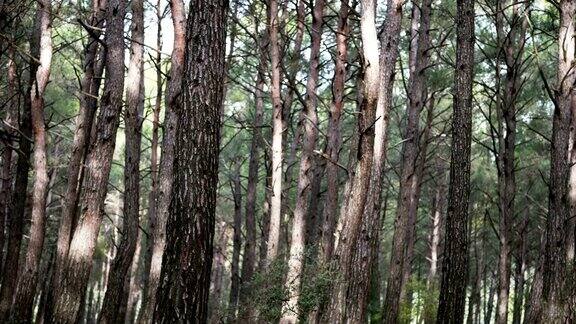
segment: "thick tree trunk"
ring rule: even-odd
[[[383,311],[384,321],[392,323],[398,321],[400,301],[402,293],[406,289],[404,280],[406,269],[410,264],[407,254],[409,245],[413,244],[414,237],[413,233],[418,200],[417,198],[421,181],[418,170],[420,138],[419,124],[420,120],[420,114],[425,107],[426,99],[426,71],[429,59],[429,35],[431,8],[431,0],[423,0],[422,2],[413,1],[414,10],[420,14],[413,14],[413,19],[420,19],[418,30],[413,32],[412,38],[418,40],[410,44],[414,67],[409,68],[413,71],[410,77],[408,93],[407,124],[403,139],[403,144],[401,156],[401,164],[400,187],[397,212],[395,222],[388,281]]]
[[[33,37],[30,45],[32,56],[38,57],[39,61],[30,93],[32,126],[34,137],[34,147],[33,156],[35,173],[32,197],[32,212],[29,239],[23,269],[12,269],[12,271],[20,271],[20,275],[14,308],[12,317],[15,322],[28,322],[32,321],[34,299],[35,295],[46,229],[46,205],[49,181],[47,166],[46,146],[47,138],[44,116],[44,93],[49,80],[52,57],[51,12],[51,2],[47,0],[38,1],[35,25],[36,33]]]
[[[549,213],[546,225],[546,237],[543,262],[543,284],[542,295],[543,307],[541,321],[549,323],[568,321],[568,290],[565,285],[569,275],[572,280],[572,273],[567,273],[566,252],[566,223],[569,218],[569,181],[570,165],[568,151],[570,134],[571,114],[571,101],[574,94],[574,82],[576,78],[573,67],[575,60],[575,31],[574,20],[576,13],[576,1],[570,0],[560,1],[559,57],[555,104],[552,127],[552,139],[550,169],[549,196]]]
[[[268,7],[268,29],[270,45],[271,75],[271,96],[273,109],[272,114],[272,174],[271,179],[272,191],[270,205],[270,221],[268,238],[267,243],[267,253],[265,263],[266,267],[277,258],[280,235],[282,200],[281,197],[282,193],[283,161],[282,137],[283,133],[283,114],[281,92],[281,67],[278,34],[278,0],[269,0]]]
[[[241,165],[239,158],[235,163],[237,163],[235,172],[231,180],[231,186],[234,204],[233,229],[233,250],[231,264],[231,282],[228,307],[228,322],[233,323],[236,319],[236,312],[238,307],[240,284],[240,254],[242,246],[242,187],[240,175]]]
[[[218,176],[218,158],[220,139],[220,127],[224,88],[227,1],[192,0],[190,4],[190,12],[187,23],[187,34],[185,69],[183,87],[183,106],[179,114],[174,163],[174,184],[166,233],[168,239],[162,267],[161,279],[154,314],[154,322],[192,322],[203,323],[207,321],[208,297],[213,251],[213,242]]]
[[[445,237],[450,239],[445,242],[441,289],[437,317],[437,323],[458,323],[463,322],[466,296],[466,287],[468,280],[468,209],[470,189],[470,159],[472,116],[472,88],[474,53],[474,0],[463,0],[457,2],[457,14],[456,19],[457,39],[455,83],[453,108],[451,161],[450,172],[450,181],[448,197],[448,209],[445,230]]]
[[[223,299],[222,301],[224,276],[225,271],[226,255],[229,240],[228,225],[224,220],[217,225],[216,234],[218,234],[217,239],[217,244],[214,253],[213,268],[211,278],[210,300],[209,309],[210,323],[220,323],[225,319],[222,313],[221,314]]]
[[[108,280],[108,285],[105,295],[102,310],[99,316],[99,321],[103,323],[114,323],[117,319],[125,317],[119,315],[119,308],[127,303],[127,297],[125,284],[130,282],[129,276],[133,258],[136,250],[139,227],[140,173],[140,157],[142,118],[144,106],[144,19],[144,7],[143,0],[131,0],[132,14],[130,59],[126,81],[126,107],[124,116],[126,141],[125,148],[124,183],[125,188],[123,210],[122,238],[115,258],[113,262]]]
[[[347,206],[340,218],[342,225],[336,241],[334,256],[335,263],[334,270],[342,276],[334,283],[327,313],[327,320],[332,323],[338,323],[346,321],[346,305],[348,284],[350,280],[353,257],[361,228],[365,206],[368,196],[369,186],[373,167],[376,111],[378,101],[379,81],[380,75],[378,41],[375,20],[376,4],[371,0],[362,0],[361,26],[364,75],[363,95],[358,118],[358,133],[359,131],[357,158],[358,162],[351,182]],[[398,9],[395,6],[392,10]]]
[[[174,30],[173,50],[171,60],[170,76],[166,91],[166,99],[164,123],[164,130],[162,144],[162,153],[160,163],[160,172],[158,176],[158,190],[156,198],[157,210],[156,225],[152,234],[153,238],[152,253],[146,291],[143,297],[143,304],[140,318],[140,322],[151,323],[156,302],[157,291],[159,284],[166,238],[166,225],[171,198],[173,175],[174,149],[178,116],[181,109],[182,81],[184,73],[184,58],[186,42],[186,15],[183,0],[171,0],[170,5]]]
[[[299,312],[298,305],[304,260],[304,255],[306,224],[309,211],[307,209],[314,170],[314,152],[318,135],[318,121],[317,110],[318,100],[316,91],[318,83],[320,56],[320,52],[325,0],[316,0],[314,4],[311,31],[311,39],[310,68],[306,88],[306,105],[304,109],[303,129],[304,131],[303,146],[298,179],[296,202],[294,212],[291,243],[288,264],[288,272],[285,285],[288,295],[288,300],[282,307],[282,314],[281,323],[297,323]]]
[[[124,70],[117,67],[123,66],[124,54],[123,28],[125,9],[125,2],[121,0],[109,0],[107,5],[106,34],[105,42],[107,46],[106,76],[103,93],[100,102],[101,106],[96,127],[96,136],[86,159],[86,175],[83,199],[82,217],[74,232],[62,274],[61,292],[56,296],[53,320],[62,323],[71,323],[76,320],[79,310],[81,301],[85,293],[92,264],[92,260],[103,214],[102,209],[106,195],[109,176],[122,103],[122,95],[124,83]]]
[[[97,97],[99,93],[106,55],[106,51],[102,49],[97,39],[91,37],[85,49],[85,55],[83,60],[84,74],[80,86],[81,94],[79,112],[76,123],[71,155],[68,165],[68,180],[64,197],[64,205],[58,231],[58,236],[56,244],[56,258],[53,271],[51,288],[48,296],[46,314],[47,319],[52,319],[53,303],[61,287],[62,272],[69,250],[72,235],[78,220],[78,206],[80,195],[80,186],[82,182],[84,171],[83,162],[87,155],[90,142],[90,136],[97,108]],[[104,25],[104,20],[106,1],[93,0],[91,17],[88,23],[92,26],[100,28]],[[101,33],[99,30],[93,30],[93,37],[99,37]],[[98,61],[98,52],[100,52],[100,61]]]

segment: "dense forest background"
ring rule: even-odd
[[[91,0],[0,0],[0,322],[27,323],[271,322],[292,323],[569,323],[576,320],[576,281],[574,267],[576,208],[576,155],[575,30],[576,0],[347,0],[331,1],[319,0]]]

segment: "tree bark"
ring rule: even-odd
[[[124,69],[118,68],[123,66],[124,54],[123,28],[125,9],[125,2],[121,0],[109,0],[107,5],[106,34],[105,42],[107,47],[106,77],[103,92],[100,102],[100,110],[96,127],[96,136],[86,159],[86,175],[83,198],[82,217],[74,232],[62,274],[62,288],[55,300],[54,315],[54,321],[64,323],[71,323],[75,321],[78,315],[81,300],[85,294],[92,263],[92,259],[94,252],[102,218],[102,209],[106,195],[112,157],[122,104],[122,95],[124,83]]]
[[[278,34],[278,0],[269,0],[268,5],[268,29],[270,45],[271,75],[271,96],[273,109],[272,116],[272,176],[271,178],[272,192],[270,204],[270,221],[268,238],[267,243],[267,252],[265,264],[266,268],[277,258],[280,235],[282,201],[281,197],[282,193],[283,161],[282,137],[283,129],[283,114],[281,92],[281,67]]]
[[[179,114],[174,163],[174,184],[166,233],[168,238],[154,313],[154,322],[195,322],[202,323],[207,321],[208,299],[212,258],[218,175],[218,158],[220,139],[220,124],[224,90],[227,1],[193,0],[190,4],[190,12],[187,23],[187,35],[183,92],[183,106]]]
[[[78,220],[78,207],[80,195],[80,188],[84,173],[83,162],[87,155],[90,142],[90,136],[97,108],[97,97],[99,93],[104,67],[106,52],[99,44],[99,40],[95,38],[100,36],[101,32],[95,29],[86,47],[83,62],[84,74],[80,84],[80,104],[73,141],[71,155],[68,165],[68,180],[64,197],[64,205],[58,231],[58,236],[56,244],[56,258],[52,278],[51,288],[48,295],[46,314],[47,319],[52,319],[53,303],[61,288],[62,272],[69,250],[72,235]],[[91,17],[88,23],[92,26],[100,28],[104,26],[104,20],[106,1],[98,0],[93,0]],[[100,61],[97,60],[100,51]]]
[[[13,320],[17,322],[28,322],[32,321],[34,299],[36,292],[40,262],[43,248],[46,229],[46,205],[49,181],[47,166],[46,146],[47,138],[44,117],[44,93],[49,80],[52,57],[51,12],[51,2],[47,0],[38,1],[35,25],[35,32],[30,45],[32,56],[38,57],[39,63],[35,72],[34,79],[30,93],[32,126],[34,137],[34,148],[33,155],[35,176],[34,180],[32,198],[32,210],[30,232],[30,237],[22,270],[13,268],[12,271],[21,271],[16,298],[16,303],[13,310]]]
[[[143,0],[131,0],[132,14],[130,59],[126,81],[126,107],[124,116],[126,140],[125,149],[124,182],[125,194],[124,192],[122,238],[115,258],[112,264],[102,308],[99,318],[99,322],[106,323],[111,323],[122,317],[119,313],[121,306],[127,304],[126,284],[129,280],[130,269],[137,246],[137,241],[139,228],[140,172],[140,157],[142,118],[144,106],[144,9]]]
[[[304,130],[303,146],[298,179],[296,202],[294,212],[291,243],[288,264],[288,272],[285,285],[288,295],[288,301],[283,304],[281,323],[296,323],[300,314],[298,306],[304,259],[305,236],[307,215],[310,211],[307,208],[315,165],[314,152],[318,135],[318,124],[317,107],[318,103],[317,92],[320,58],[320,52],[325,0],[316,0],[314,4],[311,31],[311,38],[310,67],[306,88],[306,104],[304,108],[303,130]]]
[[[163,139],[162,144],[162,153],[160,163],[160,172],[158,176],[158,190],[156,198],[157,212],[157,222],[152,234],[153,240],[152,253],[148,278],[146,293],[143,297],[143,303],[140,322],[151,323],[156,302],[156,295],[159,284],[163,257],[166,241],[166,225],[171,197],[173,176],[174,150],[178,117],[182,103],[182,80],[184,73],[184,58],[186,42],[186,15],[183,0],[171,0],[170,5],[174,30],[173,50],[171,60],[170,76],[166,91],[166,96]]]
[[[463,322],[466,296],[466,287],[468,279],[468,209],[470,190],[470,159],[472,116],[472,88],[474,53],[474,0],[463,0],[457,2],[456,28],[457,32],[455,85],[453,106],[451,164],[450,169],[450,181],[448,197],[448,210],[446,219],[445,236],[450,239],[445,242],[442,276],[437,323],[458,323]]]
[[[364,209],[367,199],[373,164],[376,112],[376,108],[378,101],[379,82],[380,72],[378,57],[378,38],[375,23],[376,4],[371,0],[362,0],[362,6],[361,23],[362,47],[364,59],[363,95],[358,118],[358,128],[359,136],[358,140],[357,163],[350,189],[349,203],[340,218],[342,222],[341,230],[337,239],[333,258],[335,262],[335,270],[341,277],[334,283],[327,314],[327,321],[334,323],[339,323],[346,320],[346,294],[352,266],[353,252],[357,243],[363,217]]]
[[[411,262],[408,258],[408,245],[413,244],[414,236],[413,223],[415,223],[419,188],[421,181],[418,170],[420,138],[419,122],[421,113],[425,106],[426,100],[426,71],[429,60],[429,35],[431,8],[431,0],[422,1],[413,1],[414,10],[420,14],[413,14],[413,19],[419,19],[419,28],[413,32],[412,38],[418,40],[411,43],[411,49],[414,66],[410,68],[411,72],[408,93],[407,124],[403,139],[403,145],[401,155],[401,164],[400,187],[393,239],[389,272],[389,276],[383,310],[384,322],[398,322],[400,300],[406,284],[404,280],[406,270]]]
[[[570,163],[568,154],[571,118],[571,101],[574,94],[574,83],[576,76],[572,67],[575,61],[574,43],[575,31],[574,20],[576,13],[576,1],[569,0],[560,2],[559,53],[559,57],[555,104],[552,126],[552,133],[549,192],[549,213],[546,225],[546,237],[543,262],[543,282],[542,297],[543,305],[541,321],[548,323],[563,322],[568,320],[569,313],[568,306],[568,290],[565,285],[569,275],[572,280],[572,274],[568,273],[566,259],[566,223],[569,218],[569,185]]]

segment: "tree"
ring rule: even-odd
[[[105,42],[107,50],[105,71],[107,76],[100,102],[100,109],[96,126],[96,134],[86,159],[86,174],[82,199],[83,203],[80,220],[74,232],[62,274],[62,291],[55,297],[53,320],[57,322],[68,323],[76,321],[87,285],[98,234],[103,215],[101,211],[107,191],[108,177],[110,173],[112,154],[114,150],[116,136],[122,104],[122,98],[124,83],[124,70],[117,67],[123,66],[124,56],[123,26],[125,10],[125,2],[121,0],[112,0],[107,2],[106,13],[106,26]]]
[[[451,238],[444,243],[444,258],[442,264],[442,277],[437,318],[437,323],[458,323],[463,321],[468,273],[468,209],[470,190],[470,161],[472,118],[472,86],[474,55],[474,0],[463,0],[457,2],[457,14],[455,19],[457,38],[453,106],[452,129],[452,142],[450,172],[450,180],[448,194],[448,210],[445,223],[445,238]]]
[[[125,278],[131,274],[129,272],[136,249],[139,229],[140,193],[140,164],[141,136],[144,100],[144,5],[142,0],[133,0],[131,4],[132,8],[132,15],[130,59],[126,81],[126,106],[124,118],[126,138],[124,176],[124,193],[122,238],[108,278],[108,285],[99,317],[99,321],[106,322],[112,322],[118,318],[121,305],[126,304],[125,283],[130,281]]]
[[[17,322],[26,322],[32,320],[32,316],[34,297],[38,280],[39,266],[43,248],[46,228],[46,204],[49,184],[47,154],[46,153],[47,137],[44,116],[44,93],[49,80],[52,57],[51,12],[51,4],[49,0],[38,2],[35,25],[36,32],[31,41],[31,52],[34,57],[38,57],[38,65],[35,69],[34,79],[30,90],[31,112],[32,125],[34,137],[34,150],[33,154],[35,175],[33,188],[30,239],[28,243],[25,260],[19,279],[15,305],[13,311],[13,320]]]
[[[164,322],[171,321],[206,322],[208,313],[207,305],[212,258],[218,172],[218,158],[220,139],[220,117],[224,91],[223,84],[225,68],[225,53],[227,1],[216,1],[196,0],[189,3],[191,8],[186,27],[187,35],[183,91],[183,106],[179,114],[174,163],[174,183],[167,227],[168,240],[162,267],[161,280],[154,312],[154,321]]]

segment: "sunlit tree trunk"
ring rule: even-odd
[[[153,239],[152,252],[147,284],[143,298],[143,304],[139,322],[151,323],[156,300],[156,295],[159,284],[166,238],[166,225],[171,197],[173,173],[174,149],[177,125],[177,115],[181,109],[182,81],[184,70],[184,57],[186,42],[186,15],[183,0],[171,0],[170,5],[174,30],[173,49],[171,59],[170,79],[167,85],[162,145],[162,152],[159,169],[157,194],[156,198],[157,210],[156,224],[152,234]]]
[[[84,183],[83,204],[80,221],[74,232],[62,274],[62,289],[56,297],[53,320],[62,323],[73,323],[77,318],[81,302],[85,293],[92,264],[92,260],[103,215],[102,210],[107,191],[108,176],[109,176],[122,104],[122,96],[124,84],[124,70],[117,67],[123,66],[124,56],[124,42],[123,31],[125,8],[125,2],[121,0],[109,0],[107,5],[106,34],[105,42],[107,47],[106,76],[103,93],[100,102],[100,110],[96,127],[96,138],[92,144],[86,160],[86,178]]]
[[[167,243],[162,265],[161,279],[154,311],[154,322],[188,322],[203,323],[207,321],[208,309],[208,297],[212,260],[218,176],[218,159],[220,140],[220,128],[224,89],[227,1],[192,0],[190,4],[190,11],[186,26],[187,34],[184,77],[182,91],[183,106],[179,114],[174,163],[174,184],[166,231]]]
[[[364,209],[367,200],[373,164],[376,112],[380,82],[378,39],[375,22],[376,3],[372,0],[362,0],[361,28],[364,73],[363,82],[363,94],[358,117],[358,140],[357,163],[354,176],[351,181],[347,207],[341,215],[342,229],[338,234],[333,257],[336,263],[334,270],[342,277],[334,283],[327,312],[327,320],[332,323],[339,323],[346,320],[346,305],[348,284],[351,278],[352,261],[362,224]]]
[[[29,239],[23,269],[12,269],[12,271],[21,271],[13,314],[13,320],[17,322],[27,322],[32,321],[34,297],[35,297],[41,259],[46,229],[46,205],[49,181],[46,151],[47,137],[44,116],[44,94],[50,75],[52,57],[51,12],[51,2],[47,0],[37,2],[37,9],[35,25],[36,31],[32,38],[30,46],[32,55],[38,58],[38,64],[30,92],[32,125],[34,138],[34,149],[33,153],[34,167],[34,181],[32,197],[32,212]]]

